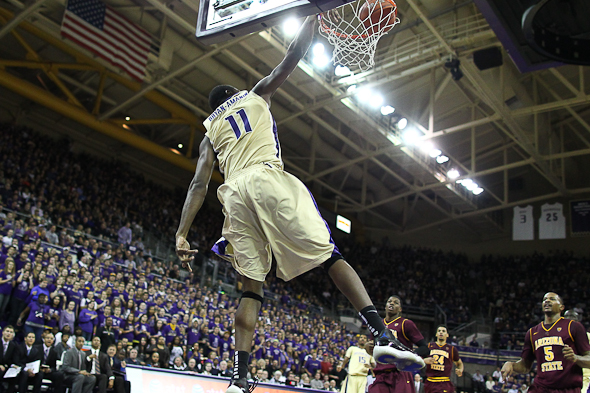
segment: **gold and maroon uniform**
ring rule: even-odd
[[[432,342],[428,344],[429,351],[429,355],[433,360],[433,364],[426,364],[426,370],[425,393],[451,393],[455,391],[455,388],[450,379],[453,363],[460,360],[460,359],[457,349],[453,346],[447,343],[441,346],[436,342]]]
[[[415,393],[414,378],[413,373],[398,370],[395,365],[381,364],[378,363],[373,371],[375,375],[375,381],[369,386],[368,393]],[[413,349],[414,344],[424,339],[422,335],[412,320],[401,317],[399,317],[389,322],[383,320],[387,328],[391,330],[394,335],[404,345],[410,349]]]
[[[561,318],[551,325],[546,325],[542,322],[529,330],[526,334],[524,346],[521,357],[531,362],[537,361],[537,375],[528,393],[573,392],[580,392],[582,385],[582,368],[570,361],[565,360],[562,351],[565,345],[569,345],[578,356],[590,351],[590,345],[583,325],[575,321]]]

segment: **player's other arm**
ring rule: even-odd
[[[463,373],[464,369],[464,366],[462,360],[459,359],[458,361],[454,361],[455,367],[455,372],[458,377],[461,377]]]
[[[582,368],[590,368],[590,351],[585,352],[583,355],[576,355],[571,347],[566,345],[563,349],[563,354],[565,359],[573,362]]]
[[[180,223],[176,235],[176,250],[177,254],[183,263],[186,263],[193,259],[197,250],[190,250],[190,246],[186,240],[187,235],[195,217],[202,205],[206,195],[211,177],[216,156],[209,139],[206,135],[200,144],[199,153],[199,157],[196,168],[195,174],[190,184],[182,211]]]
[[[501,372],[504,379],[505,379],[510,375],[514,373],[520,374],[524,374],[530,372],[533,362],[530,360],[522,358],[516,362],[506,362],[502,368]]]
[[[300,29],[296,38],[291,43],[283,60],[269,75],[258,82],[251,90],[260,96],[270,105],[270,100],[272,96],[276,91],[285,81],[293,71],[299,62],[307,52],[312,41],[316,25],[316,16],[309,16]]]
[[[534,358],[534,352],[531,339],[531,329],[529,329],[525,335],[525,343],[521,355],[521,359],[516,362],[511,362],[509,361],[504,364],[501,370],[502,376],[504,380],[510,375],[514,373],[522,374],[527,373],[531,370],[533,364]]]
[[[568,327],[569,332],[572,337],[576,350],[567,345],[562,349],[565,360],[573,362],[582,368],[590,368],[590,344],[588,341],[588,336],[582,324],[578,322],[571,321]],[[576,352],[582,355],[576,355]]]
[[[342,363],[342,369],[344,369],[346,367],[350,360],[350,357],[345,357]]]

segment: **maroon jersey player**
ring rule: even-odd
[[[384,322],[386,326],[402,344],[411,349],[413,348],[414,344],[418,346],[415,353],[423,357],[427,356],[428,352],[428,347],[426,342],[414,322],[401,316],[402,312],[402,307],[400,298],[396,296],[391,296],[388,300],[385,307],[385,315]],[[375,376],[375,380],[368,388],[368,393],[415,393],[415,388],[413,371],[417,371],[419,368],[409,371],[400,371],[394,365],[382,364],[378,364],[373,370]],[[371,353],[372,348],[369,342],[366,347],[367,351]]]
[[[561,313],[564,309],[563,301],[557,293],[549,292],[543,298],[542,308],[545,315],[543,322],[532,328],[526,333],[524,347],[521,355],[521,359],[517,362],[506,362],[501,370],[504,378],[513,373],[527,373],[531,369],[533,362],[537,360],[537,375],[529,391],[531,393],[580,393],[582,385],[582,368],[590,368],[590,345],[583,325],[578,322],[561,318]]]
[[[449,336],[447,328],[444,324],[437,327],[436,342],[428,343],[429,353],[429,357],[425,359],[426,369],[425,393],[451,393],[456,390],[450,379],[453,363],[456,366],[455,371],[458,377],[462,376],[464,366],[459,356],[458,350],[453,346],[446,342]]]

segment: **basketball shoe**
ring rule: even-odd
[[[246,378],[241,378],[235,380],[231,379],[229,387],[226,389],[226,393],[252,393],[256,387],[258,383],[258,379],[255,379],[253,384],[250,386]]]
[[[400,370],[414,372],[426,367],[422,358],[404,345],[395,337],[389,329],[385,329],[376,340],[376,343],[373,350],[373,356],[378,363],[395,365]]]

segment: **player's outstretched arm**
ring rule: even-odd
[[[200,144],[199,153],[199,157],[196,168],[195,174],[190,184],[182,211],[180,223],[176,235],[176,253],[184,264],[193,259],[198,250],[191,250],[186,238],[193,221],[197,213],[201,207],[205,198],[210,180],[212,175],[213,167],[216,158],[215,153],[211,145],[209,138],[205,136]]]
[[[516,362],[506,362],[503,366],[501,371],[503,379],[505,379],[509,376],[514,373],[521,374],[527,373],[531,370],[532,366],[532,362],[522,358]]]
[[[300,29],[296,38],[291,43],[283,60],[269,75],[258,82],[251,90],[263,98],[270,106],[270,100],[272,96],[276,91],[285,81],[293,71],[299,62],[307,52],[311,44],[315,31],[317,20],[316,15],[307,17],[304,23]]]

